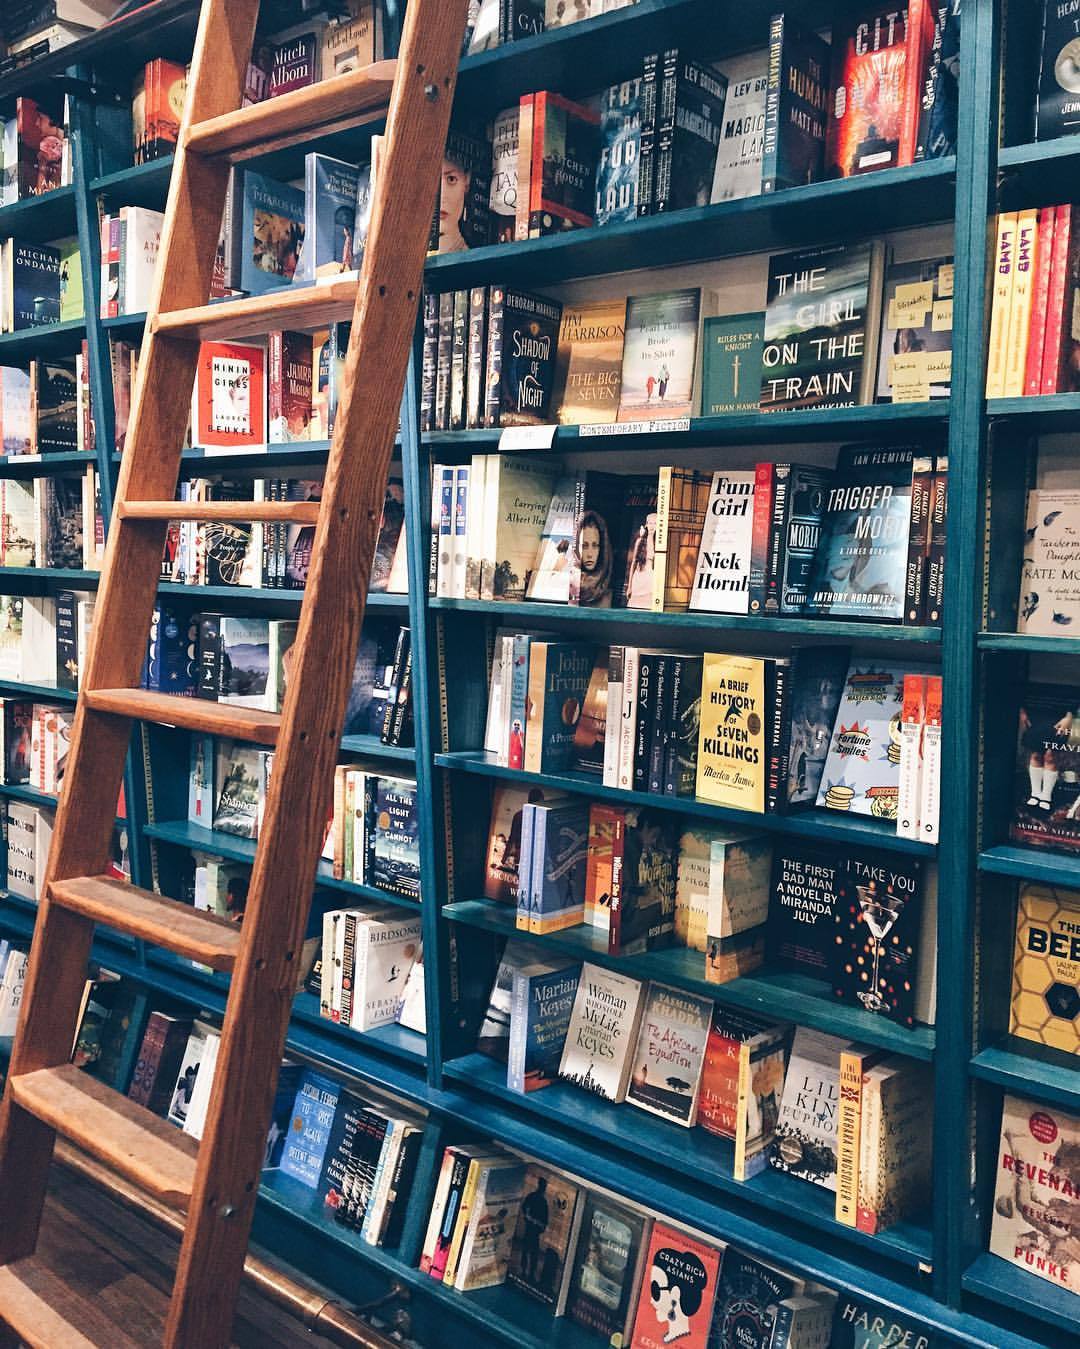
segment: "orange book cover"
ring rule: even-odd
[[[148,64],[145,86],[145,145],[142,158],[148,161],[171,155],[177,143],[187,90],[187,68],[182,64],[161,58],[157,58]]]
[[[659,1221],[653,1225],[648,1253],[644,1266],[630,1349],[658,1349],[675,1342],[687,1349],[707,1349],[721,1262],[720,1248]]]
[[[826,145],[827,177],[847,177],[901,164],[900,154],[904,128],[908,24],[902,7],[877,3],[861,7],[833,32],[833,65]]]
[[[264,447],[267,439],[266,414],[265,350],[260,346],[220,342],[203,342],[200,348],[192,417],[193,443],[205,449],[231,450]]]

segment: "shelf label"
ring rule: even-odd
[[[551,449],[559,424],[550,425],[534,425],[507,427],[502,430],[499,442],[499,451]]]
[[[591,424],[581,425],[578,429],[579,437],[635,435],[690,431],[691,422],[689,417],[606,424]]]

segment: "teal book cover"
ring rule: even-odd
[[[354,266],[355,220],[361,170],[357,166],[313,151],[305,157],[305,216],[304,247],[298,271],[300,279],[309,282],[317,278],[351,270]]]
[[[336,1114],[341,1089],[337,1081],[309,1069],[304,1075],[296,1094],[288,1124],[287,1137],[281,1159],[281,1172],[313,1190],[318,1186]]]
[[[761,383],[764,313],[758,312],[731,315],[705,319],[703,327],[703,359],[701,415],[706,417],[758,412]]]
[[[243,170],[238,269],[234,267],[234,276],[238,271],[240,289],[250,293],[265,293],[292,283],[301,259],[305,234],[305,194],[302,190],[249,170]]]

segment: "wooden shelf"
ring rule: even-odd
[[[201,341],[232,339],[265,334],[275,329],[315,329],[353,317],[359,283],[353,279],[296,287],[283,287],[263,294],[218,301],[202,306],[158,314],[152,330],[169,336]]]

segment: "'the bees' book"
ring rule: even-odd
[[[696,1121],[699,1087],[713,1007],[711,999],[696,996],[652,981],[648,988],[626,1099],[640,1108],[690,1128]]]
[[[625,1098],[645,995],[645,985],[615,971],[585,963],[582,968],[559,1070],[562,1079],[616,1103]]]
[[[1080,893],[1046,885],[1030,883],[1022,885],[1018,896],[1010,1023],[1011,1034],[1073,1054],[1080,1053]]]
[[[796,1030],[786,1075],[776,1132],[769,1160],[774,1167],[835,1192],[837,1182],[838,1124],[840,1059],[845,1041],[799,1025]]]

